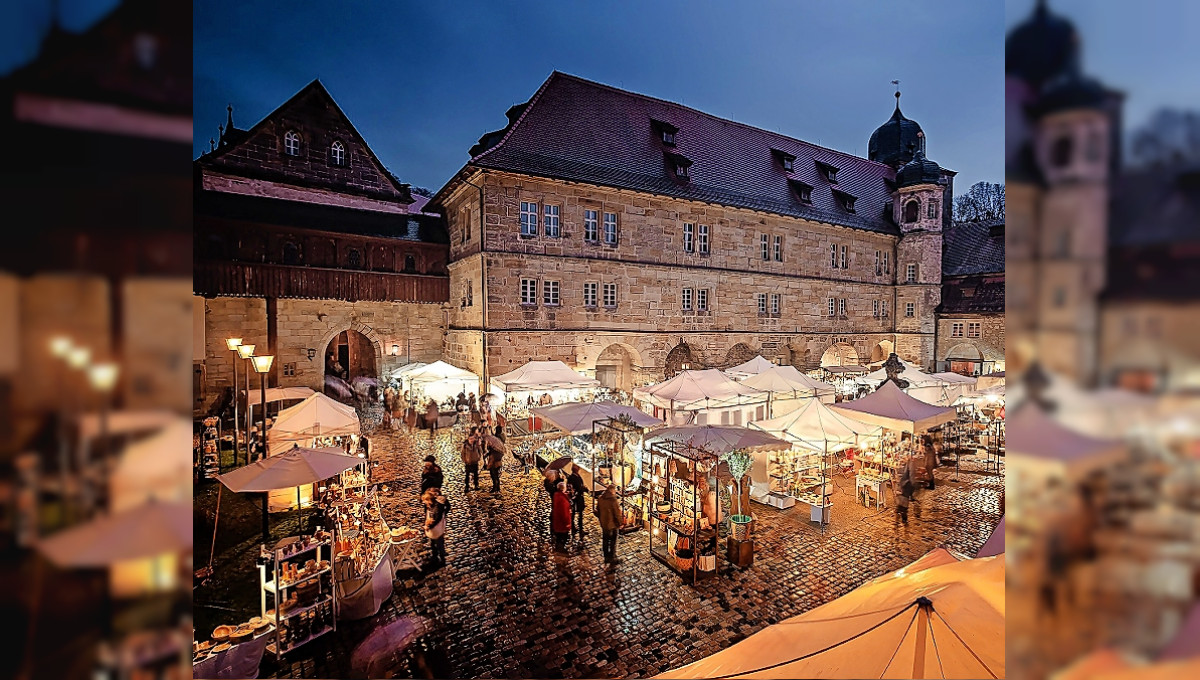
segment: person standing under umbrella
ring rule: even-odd
[[[581,541],[585,538],[583,525],[586,493],[584,481],[578,470],[578,466],[572,464],[572,470],[567,478],[573,509],[573,515],[572,534]]]
[[[568,495],[568,488],[566,482],[559,482],[553,497],[551,515],[551,522],[555,540],[555,551],[560,554],[565,553],[566,543],[572,527],[572,505]]]

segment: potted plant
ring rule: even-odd
[[[725,454],[722,458],[727,464],[731,476],[737,487],[737,496],[736,513],[730,517],[733,539],[743,542],[749,538],[752,519],[750,515],[744,514],[745,510],[741,505],[742,497],[742,481],[752,465],[753,459],[750,453],[741,449],[736,449]]]

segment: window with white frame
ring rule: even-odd
[[[547,280],[542,282],[543,292],[543,301],[545,305],[556,306],[560,305],[560,282]]]
[[[848,248],[845,244],[840,247],[840,269],[848,269]]]
[[[709,254],[710,250],[709,237],[709,225],[699,225],[699,254]]]
[[[767,261],[770,257],[770,253],[769,236],[766,234],[760,234],[760,248],[762,260]]]
[[[771,314],[777,315],[780,314],[781,308],[781,294],[771,294]]]
[[[831,268],[838,268],[838,248],[837,244],[831,244],[830,249],[830,264]]]
[[[534,202],[526,202],[522,201],[520,209],[520,232],[521,236],[536,236],[538,232],[538,204]]]
[[[976,338],[980,337],[981,333],[981,322],[969,322],[967,325],[967,337]]]
[[[838,300],[838,314],[842,316],[846,316],[846,300],[847,299],[843,298]]]
[[[963,337],[964,325],[962,322],[954,322],[951,326],[951,337]]]
[[[885,275],[890,273],[889,257],[889,253],[886,251],[882,251],[882,260],[883,272]]]
[[[909,318],[915,317],[915,302],[905,302],[905,316]]]
[[[882,300],[880,304],[880,314],[881,318],[888,318],[888,300]]]
[[[294,130],[288,130],[285,134],[283,138],[285,154],[292,156],[298,156],[300,152],[300,147],[301,139],[299,133]]]
[[[583,287],[584,307],[593,308],[597,307],[597,294],[598,284],[594,282],[585,282]]]
[[[340,141],[334,141],[330,148],[330,160],[332,165],[339,166],[345,166],[345,151],[344,147]]]
[[[906,267],[906,282],[913,283],[917,281],[917,265],[914,263],[909,263]]]
[[[756,297],[757,297],[757,305],[759,314],[767,314],[767,293],[758,293]]]
[[[473,306],[473,281],[467,281],[466,292],[466,306]]]
[[[875,253],[875,271],[876,275],[881,275],[882,273],[881,251],[877,250]]]
[[[584,241],[597,242],[599,239],[599,218],[598,211],[588,209],[584,211]]]
[[[607,245],[617,245],[617,217],[616,213],[609,213],[607,212],[603,214],[604,242]]]
[[[708,289],[696,289],[697,298],[696,305],[697,311],[708,311]]]
[[[692,223],[684,223],[683,230],[683,241],[684,251],[688,253],[694,252],[695,244],[695,225]]]
[[[938,201],[935,199],[930,199],[927,204],[927,218],[932,219],[938,217]]]
[[[836,312],[836,300],[833,298],[828,298],[827,302],[828,304],[828,316],[835,316]]]
[[[522,278],[520,281],[520,301],[521,305],[537,306],[537,280],[533,279]]]
[[[544,229],[546,237],[552,237],[556,238],[560,236],[560,206],[548,204],[544,206]]]
[[[774,238],[774,260],[778,262],[782,262],[782,236],[776,235]]]
[[[617,284],[613,283],[606,283],[603,287],[603,303],[606,308],[615,308],[617,305]]]
[[[872,302],[873,316],[877,318],[879,315],[879,300],[873,300]]]
[[[681,299],[681,306],[684,311],[691,311],[693,303],[693,289],[689,287],[682,288]]]

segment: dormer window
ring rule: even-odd
[[[676,175],[679,177],[688,177],[688,166],[681,164],[677,164],[675,170]]]
[[[340,141],[334,141],[330,148],[330,161],[333,166],[345,166],[345,151],[344,147]]]
[[[666,154],[668,163],[668,167],[672,169],[676,177],[682,179],[688,179],[690,172],[690,167],[693,162],[680,154],[673,153]]]
[[[805,183],[791,179],[789,182],[795,192],[797,197],[802,203],[811,204],[812,202],[811,194],[813,187]]]
[[[837,174],[839,169],[827,163],[816,161],[816,163],[818,170],[826,179],[832,183],[837,183]]]
[[[848,212],[854,213],[855,209],[856,197],[841,191],[834,189],[833,192],[835,196],[839,201],[843,208]]]
[[[290,156],[299,156],[300,150],[300,134],[294,130],[288,130],[284,136],[283,143],[285,153]]]
[[[669,123],[662,121],[652,119],[652,126],[660,138],[664,145],[672,147],[676,146],[676,135],[679,131],[677,127]]]
[[[776,149],[772,149],[773,153],[779,161],[782,167],[785,172],[790,172],[794,171],[794,164],[796,159],[795,155]]]

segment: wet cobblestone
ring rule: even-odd
[[[376,480],[391,486],[380,502],[391,525],[419,526],[424,513],[417,497],[420,459],[433,452],[447,476],[444,489],[451,503],[446,543],[449,564],[431,573],[401,572],[394,594],[375,619],[339,625],[339,631],[294,652],[280,664],[265,658],[260,677],[346,677],[351,651],[373,626],[411,615],[427,617],[433,626],[423,641],[442,658],[443,673],[455,677],[515,677],[550,678],[650,676],[710,655],[769,625],[834,599],[873,577],[898,568],[939,545],[973,555],[1003,514],[1003,477],[982,471],[982,463],[964,462],[960,471],[940,469],[937,490],[920,492],[907,528],[895,528],[893,510],[865,509],[853,502],[853,480],[838,479],[831,524],[823,534],[808,522],[807,505],[782,511],[755,504],[757,550],[753,567],[690,586],[648,555],[646,531],[619,538],[620,565],[608,566],[602,562],[599,528],[588,506],[585,545],[575,545],[567,559],[555,560],[546,531],[547,506],[537,473],[524,473],[514,458],[506,458],[500,493],[492,496],[486,474],[479,490],[463,494],[463,467],[458,456],[462,430],[442,430],[432,439],[428,432],[380,433],[372,438]],[[232,610],[257,615],[257,594],[252,602],[229,603]],[[218,560],[246,562],[233,555],[218,555]]]

